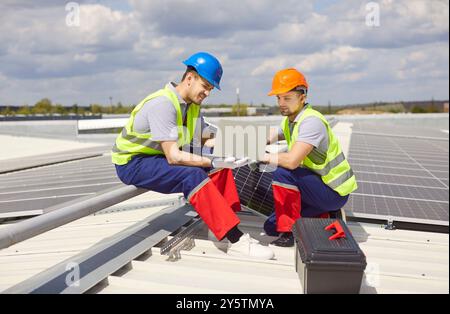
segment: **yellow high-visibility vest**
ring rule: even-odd
[[[308,117],[314,116],[320,119],[326,127],[328,136],[329,144],[328,149],[326,153],[321,152],[314,147],[313,151],[307,155],[300,165],[309,169],[320,176],[323,182],[342,196],[347,195],[357,189],[357,185],[355,176],[349,164],[342,151],[338,141],[327,121],[323,115],[307,104],[301,116],[295,124],[291,134],[289,127],[288,117],[285,117],[281,124],[282,129],[286,140],[288,144],[288,150],[290,151],[298,136],[298,132],[302,122]]]
[[[140,154],[157,155],[164,155],[160,142],[153,141],[151,133],[139,133],[133,130],[136,115],[143,106],[149,101],[157,97],[164,96],[168,98],[176,109],[177,115],[177,125],[178,139],[177,144],[180,147],[191,142],[193,138],[197,120],[200,113],[200,105],[194,103],[190,104],[187,113],[187,124],[185,128],[183,125],[183,119],[180,104],[177,95],[166,84],[165,88],[149,95],[136,106],[132,112],[130,117],[126,125],[116,139],[115,145],[112,150],[112,163],[119,165],[123,165],[128,163],[134,155]]]

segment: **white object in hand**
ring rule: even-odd
[[[211,164],[213,168],[225,168],[234,169],[245,165],[249,163],[250,162],[249,158],[244,158],[236,160],[236,158],[234,157],[228,157],[224,158],[216,157],[217,158],[213,158]]]

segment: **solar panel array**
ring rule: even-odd
[[[48,154],[36,155],[28,157],[16,158],[8,160],[2,160],[0,164],[0,174],[16,171],[27,169],[40,166],[48,165],[80,159],[93,157],[100,156],[109,151],[111,145],[106,146],[102,146],[89,148],[78,149]]]
[[[373,122],[360,122],[355,124],[354,131],[352,135],[348,159],[356,175],[359,187],[350,197],[345,209],[349,214],[357,217],[367,214],[377,216],[381,218],[394,217],[398,220],[425,222],[431,220],[449,223],[449,149],[448,135],[443,132],[417,127],[411,127],[410,135],[405,135],[407,130],[405,126],[398,127],[391,125],[387,131],[385,127],[378,128],[386,133],[382,136],[371,134]],[[428,138],[423,138],[424,134],[428,135]]]
[[[358,188],[350,197],[348,202],[344,208],[350,216],[379,218],[384,220],[394,216],[397,221],[401,220],[428,224],[436,220],[447,225],[449,218],[449,182],[448,135],[436,128],[429,128],[413,127],[406,125],[397,125],[392,121],[382,121],[380,126],[380,122],[368,121],[354,123],[354,133],[351,138],[351,143],[348,158],[357,178]],[[262,172],[254,171],[247,166],[234,170],[235,180],[242,204],[268,216],[273,211],[272,176],[270,172]]]
[[[407,118],[403,117],[395,118],[384,118],[380,115],[378,118],[371,120],[364,120],[360,121],[353,119],[349,120],[353,125],[352,129],[354,133],[364,133],[383,134],[387,136],[399,136],[424,138],[448,139],[448,133],[441,132],[442,128],[448,130],[448,117],[437,118],[427,118],[422,116]]]
[[[407,220],[412,219],[426,223],[430,221],[440,221],[448,224],[449,216],[449,149],[448,134],[436,129],[396,125],[391,122],[355,121],[348,155],[348,159],[356,175],[359,187],[352,195],[344,208],[350,216],[360,217],[369,215],[385,219],[390,216]],[[47,208],[78,198],[94,194],[121,184],[117,177],[109,156],[103,156],[14,172],[0,175],[0,218],[19,216],[33,215],[43,213]],[[263,214],[268,215],[273,211],[272,176],[271,172],[259,172],[247,166],[233,170],[236,183],[242,204]],[[376,128],[377,123],[383,127]],[[411,131],[408,136],[408,127]]]
[[[94,194],[122,184],[117,177],[114,167],[111,163],[110,156],[102,156],[48,166],[40,167],[27,170],[8,173],[0,176],[0,218],[35,215],[44,213],[47,208],[78,198]]]

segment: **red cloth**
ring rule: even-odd
[[[274,184],[273,187],[274,202],[276,217],[276,224],[278,232],[291,232],[292,226],[295,222],[295,221],[301,217],[301,194],[298,190],[286,188]]]
[[[209,228],[214,234],[218,240],[222,240],[228,231],[241,222],[235,213],[235,212],[240,210],[240,203],[231,169],[224,169],[210,175],[210,179],[195,193],[191,196],[189,201]]]
[[[223,196],[231,208],[236,212],[241,211],[241,206],[239,197],[234,179],[232,169],[222,169],[209,175],[210,179],[215,185],[219,191]]]

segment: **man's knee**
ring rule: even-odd
[[[292,173],[291,171],[287,169],[282,167],[278,167],[273,173],[273,179],[274,181],[283,182],[291,182],[292,180]]]
[[[209,178],[207,173],[206,172],[206,171],[201,168],[197,167],[186,167],[185,171],[183,172],[183,176],[182,181],[186,192],[196,188],[196,187],[207,179]]]
[[[187,178],[194,178],[205,179],[208,177],[207,172],[203,169],[199,167],[186,167],[185,171],[186,177]]]
[[[116,171],[116,173],[119,178],[124,184],[129,185],[131,184],[132,177],[133,177],[129,170],[127,172],[126,165],[118,166],[120,165],[115,165]]]

